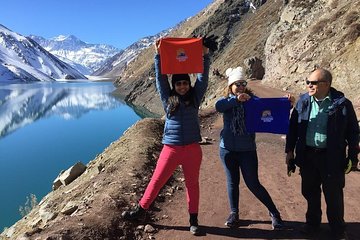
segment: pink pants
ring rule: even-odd
[[[182,146],[164,145],[159,157],[156,167],[150,182],[147,187],[143,196],[139,203],[142,208],[148,209],[157,196],[159,192],[173,173],[178,165],[182,165],[182,168],[185,180],[188,208],[189,213],[198,213],[199,199],[199,175],[202,158],[202,151],[200,145],[197,143]]]

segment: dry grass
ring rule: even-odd
[[[356,41],[357,39],[360,35],[360,23],[355,23],[351,25],[350,26],[348,30],[344,35],[342,39],[342,41],[351,43]]]
[[[311,8],[309,7],[313,4],[313,0],[295,0],[297,1],[292,1],[292,5],[297,8],[304,8],[306,9]]]
[[[298,30],[292,30],[294,31],[289,31],[286,36],[286,42],[290,41],[288,40],[291,39],[294,37],[297,37],[301,32]]]
[[[346,10],[342,9],[340,10],[339,10],[328,19],[332,22],[337,20],[346,13]]]
[[[344,25],[346,26],[350,25],[355,22],[360,18],[360,16],[359,12],[355,11],[351,11],[351,12],[347,14],[345,20]]]
[[[328,23],[329,21],[329,19],[323,19],[319,21],[316,24],[311,27],[311,29],[310,34],[313,35],[318,35],[324,31],[324,29]]]
[[[333,0],[330,5],[331,8],[333,9],[337,8],[338,4],[338,0]]]

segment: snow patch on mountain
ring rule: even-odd
[[[121,72],[125,69],[127,65],[137,57],[141,51],[151,46],[155,41],[155,40],[163,37],[169,34],[174,28],[170,28],[155,35],[151,36],[145,37],[134,43],[128,47],[123,51],[120,52],[111,58],[104,62],[103,66],[93,73],[92,75],[98,76],[102,76],[115,77],[121,74]]]
[[[40,81],[53,81],[57,79],[86,79],[86,77],[73,68],[45,50],[31,38],[27,38],[10,30],[4,26],[0,24],[0,82],[17,82]]]
[[[95,71],[99,69],[104,63],[108,59],[122,51],[112,46],[104,44],[92,44],[84,42],[72,35],[68,36],[60,35],[51,39],[46,39],[40,36],[30,35],[29,37],[34,40],[38,43],[45,49],[51,53],[57,56],[61,59],[67,62],[72,62],[72,66],[82,73],[85,74],[90,74]]]

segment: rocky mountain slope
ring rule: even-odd
[[[211,76],[209,88],[205,97],[203,107],[212,106],[216,98],[222,94],[224,84],[221,80],[221,76],[228,67],[243,66],[251,73],[248,59],[258,58],[266,72],[262,83],[297,94],[304,91],[305,87],[303,79],[317,66],[328,68],[334,73],[334,86],[340,89],[358,105],[360,101],[358,88],[360,79],[358,70],[360,52],[360,26],[359,7],[360,1],[312,0],[291,1],[287,4],[279,0],[253,1],[258,9],[246,9],[246,1],[237,0],[231,1],[216,0],[209,6],[194,17],[189,19],[171,33],[171,36],[186,37],[197,35],[215,34],[218,38],[219,50],[212,54],[212,60],[211,69],[219,69],[220,76]],[[162,113],[161,105],[156,94],[153,76],[153,49],[149,48],[140,53],[138,57],[132,63],[128,65],[126,71],[117,79],[118,91],[128,101],[146,108],[153,112]]]
[[[335,0],[327,1],[323,0],[313,1],[291,1],[282,11],[279,22],[274,26],[266,43],[264,51],[265,59],[265,73],[264,82],[269,85],[279,87],[293,91],[298,91],[304,88],[304,80],[308,73],[318,66],[324,67],[332,71],[334,80],[333,86],[344,91],[349,98],[358,103],[360,102],[360,91],[357,89],[360,84],[360,73],[358,69],[360,65],[360,1],[339,1]]]

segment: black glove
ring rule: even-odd
[[[216,40],[219,37],[217,36],[216,36],[212,34],[213,35],[203,37],[203,45],[208,48],[212,51],[216,51],[218,48]]]
[[[291,173],[295,173],[296,167],[295,163],[295,159],[290,159],[288,164],[287,167],[287,173],[290,178],[291,174]]]

